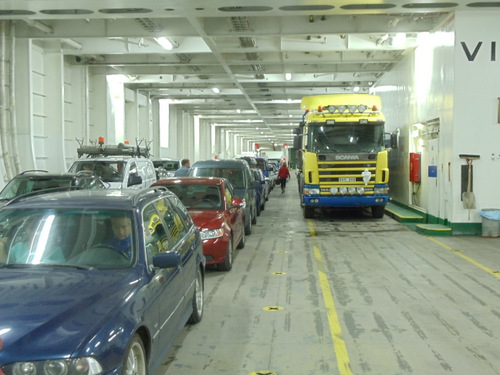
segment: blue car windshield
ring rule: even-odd
[[[35,210],[1,210],[0,215],[0,266],[45,265],[72,266],[78,267],[105,269],[130,267],[135,260],[136,254],[133,218],[128,211],[102,211],[39,209]]]

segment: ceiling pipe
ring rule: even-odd
[[[22,169],[18,144],[17,116],[16,111],[16,94],[15,89],[16,85],[11,83],[15,82],[15,70],[16,66],[15,51],[16,42],[15,35],[15,22],[11,21],[10,24],[10,48],[9,55],[10,59],[9,70],[9,91],[9,102],[10,124],[12,140],[11,144],[12,148],[14,167],[15,174],[20,173]]]
[[[9,151],[8,132],[6,108],[6,82],[5,78],[6,52],[6,37],[5,39],[7,21],[0,21],[0,139],[1,143],[2,157],[5,169],[7,179],[12,179],[13,175],[11,165]]]
[[[36,28],[39,30],[48,34],[52,34],[53,32],[53,28],[37,20],[24,20],[28,26]]]
[[[66,45],[70,47],[75,49],[80,50],[83,48],[83,45],[71,39],[62,39],[61,42]]]

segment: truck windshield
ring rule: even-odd
[[[309,124],[308,129],[308,150],[312,152],[321,153],[326,153],[343,152],[347,153],[364,152],[376,152],[384,150],[384,128],[383,124],[377,125],[361,125],[358,123],[344,123],[342,124],[329,125],[323,124]]]

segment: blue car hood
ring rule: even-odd
[[[0,273],[0,338],[3,347],[0,353],[0,365],[23,358],[35,359],[50,356],[69,356],[84,342],[89,342],[87,338],[95,334],[96,330],[110,314],[120,314],[119,305],[134,293],[140,286],[137,273],[133,269],[119,270],[64,270],[45,267],[39,270],[33,268],[13,269],[2,269]]]

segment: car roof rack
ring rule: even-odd
[[[106,145],[100,140],[89,145],[83,145],[83,140],[77,140],[80,145],[77,150],[78,158],[82,158],[85,154],[87,158],[92,158],[112,156],[121,156],[142,157],[149,158],[150,154],[150,145],[153,141],[147,142],[144,139],[140,140],[136,140],[136,146],[132,146],[124,143],[120,143],[117,145]]]
[[[26,170],[19,173],[18,175],[23,175],[29,173],[33,173],[37,172],[44,173],[50,173],[46,170],[42,170],[35,169],[31,170]]]

